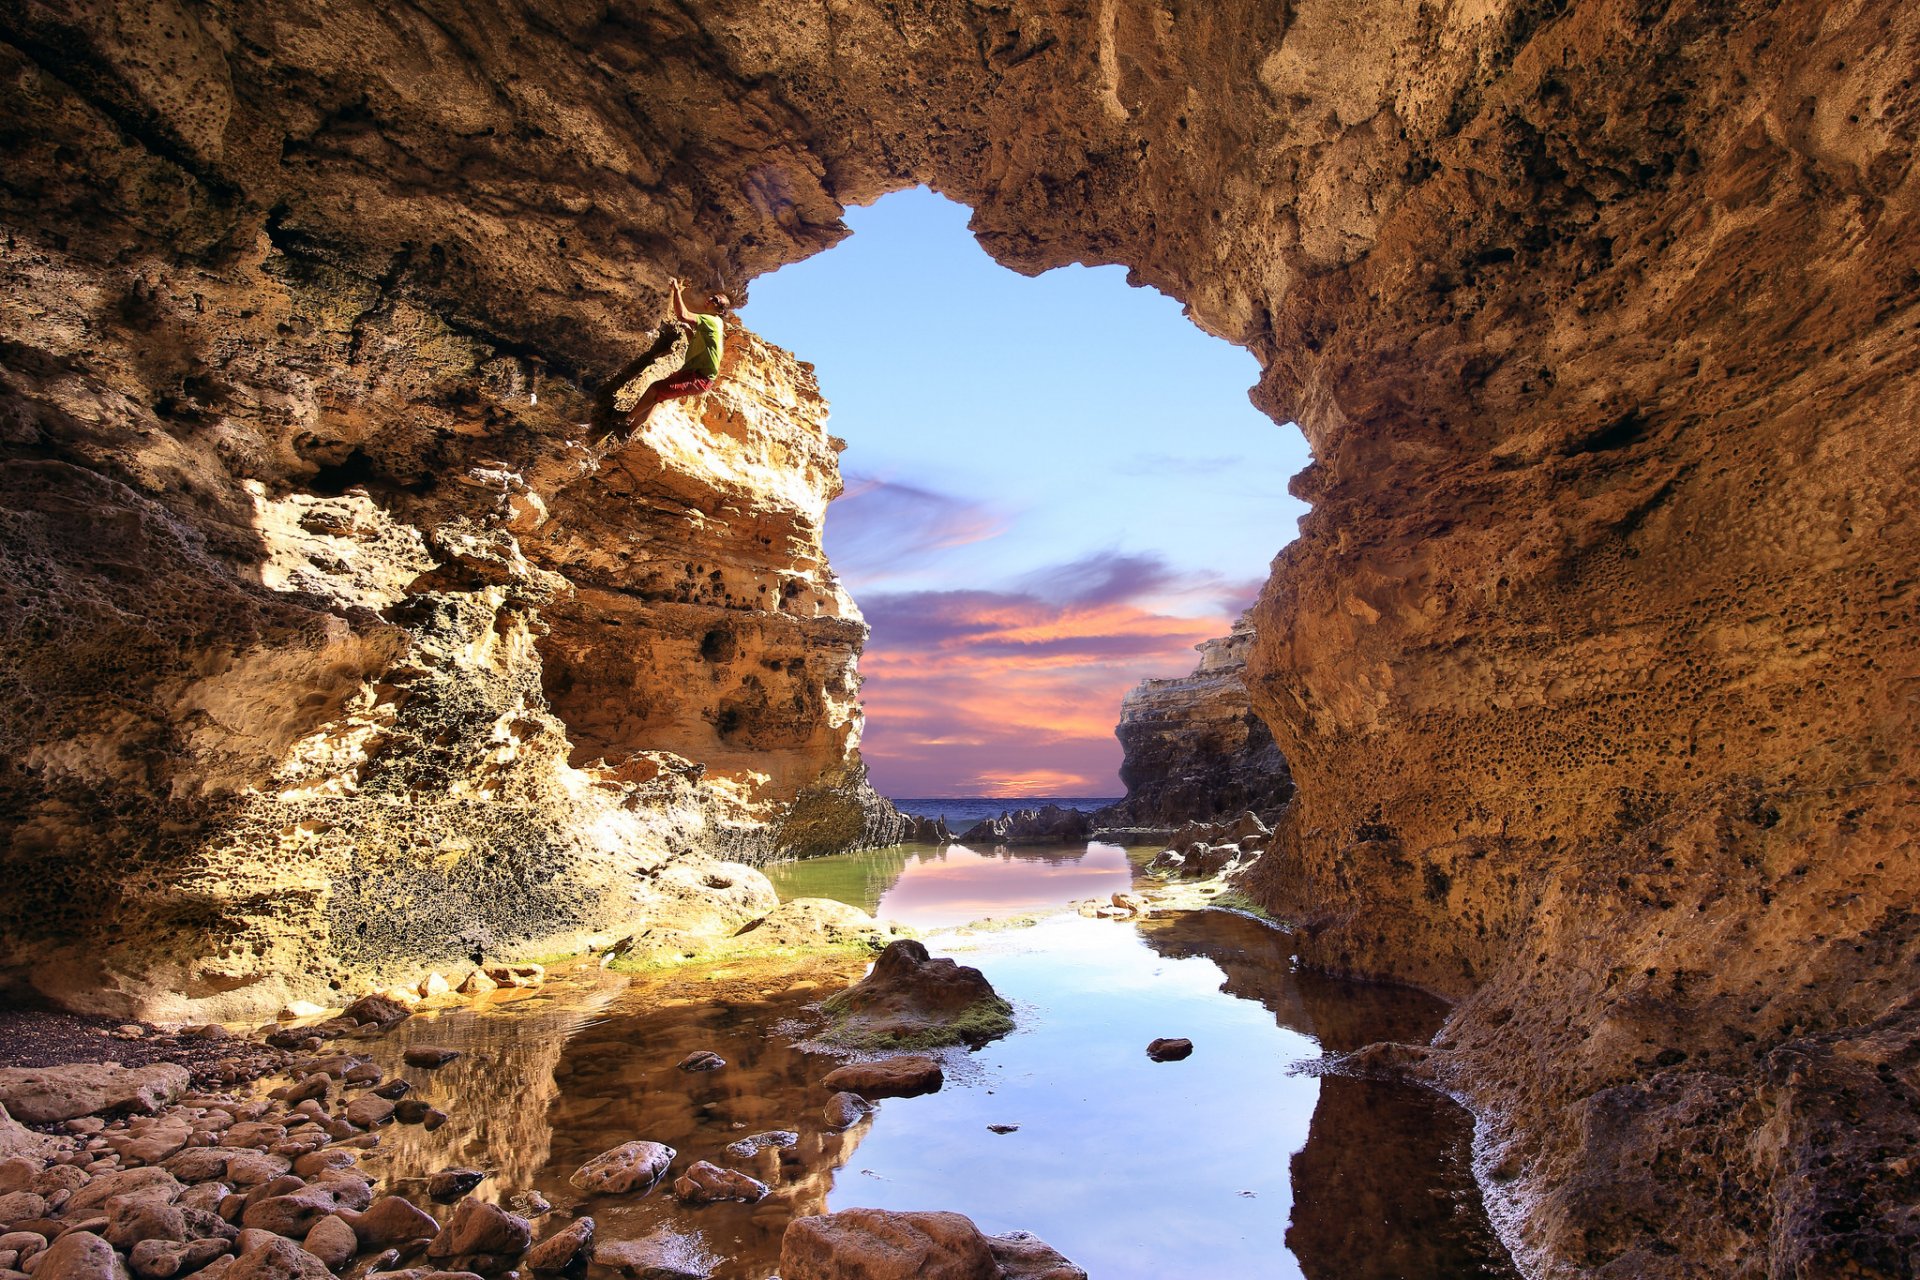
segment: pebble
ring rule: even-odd
[[[427,1045],[412,1045],[404,1051],[403,1058],[407,1065],[429,1069],[438,1068],[462,1056],[462,1051],[439,1046]]]
[[[737,1159],[750,1159],[767,1148],[784,1149],[796,1146],[799,1141],[799,1135],[793,1131],[776,1130],[753,1134],[728,1144],[725,1150],[727,1154]]]
[[[726,1066],[726,1060],[716,1053],[705,1050],[698,1050],[689,1054],[679,1062],[678,1069],[689,1072],[702,1072],[716,1070]]]
[[[428,1194],[435,1202],[448,1203],[457,1200],[473,1190],[487,1175],[479,1170],[464,1168],[454,1168],[435,1172],[428,1178]]]
[[[357,1234],[345,1220],[337,1215],[329,1215],[316,1222],[304,1239],[303,1247],[329,1267],[336,1270],[352,1258],[359,1248]]]
[[[637,1189],[645,1190],[655,1184],[666,1172],[676,1154],[673,1148],[656,1142],[636,1140],[608,1150],[580,1167],[569,1179],[570,1186],[590,1194],[618,1194]]]
[[[435,1218],[399,1196],[385,1196],[373,1201],[363,1213],[340,1215],[353,1229],[361,1244],[367,1247],[393,1245],[413,1240],[435,1237],[442,1227]]]
[[[704,1160],[695,1162],[674,1183],[674,1193],[684,1203],[703,1204],[732,1200],[754,1203],[765,1197],[770,1192],[767,1185],[739,1171],[720,1167]]]
[[[824,1119],[829,1128],[843,1129],[851,1126],[876,1110],[874,1104],[857,1094],[850,1092],[839,1092],[830,1099],[823,1110]]]
[[[592,1249],[596,1230],[595,1220],[591,1217],[580,1217],[533,1247],[524,1260],[531,1271],[542,1273],[556,1273],[566,1270],[578,1258]]]
[[[40,1255],[33,1275],[39,1280],[119,1280],[120,1262],[111,1245],[102,1237],[87,1231],[72,1231],[62,1236]]]
[[[347,1122],[362,1129],[372,1129],[392,1119],[396,1109],[395,1103],[373,1095],[364,1095],[353,1100],[345,1109],[345,1118]]]
[[[868,1098],[894,1096],[908,1097],[936,1091],[942,1087],[944,1080],[942,1065],[938,1059],[920,1055],[904,1055],[843,1066],[825,1076],[821,1083],[831,1090],[854,1092]]]
[[[1183,1060],[1191,1055],[1193,1048],[1191,1040],[1183,1038],[1156,1038],[1147,1045],[1147,1056],[1154,1061],[1163,1062]]]
[[[462,1201],[428,1248],[427,1257],[435,1260],[479,1254],[516,1258],[531,1245],[531,1227],[527,1221],[486,1201],[468,1199]]]

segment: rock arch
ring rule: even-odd
[[[1122,261],[1263,362],[1257,402],[1305,427],[1317,460],[1292,486],[1315,506],[1260,605],[1252,687],[1301,790],[1262,889],[1321,965],[1418,981],[1464,1000],[1430,1068],[1481,1105],[1489,1171],[1511,1193],[1522,1252],[1542,1265],[1607,1274],[1823,1274],[1850,1262],[1894,1276],[1916,1242],[1895,1216],[1912,1129],[1915,663],[1916,137],[1920,16],[1890,0],[1750,6],[1711,0],[1492,0],[1489,4],[1180,2],[824,4],[284,4],[236,9],[106,1],[15,6],[0,21],[9,164],[5,206],[9,870],[37,880],[38,927],[75,928],[109,894],[126,929],[222,938],[223,958],[175,957],[211,989],[258,960],[231,886],[152,837],[182,805],[232,836],[220,875],[256,876],[263,838],[306,855],[299,777],[262,802],[259,781],[297,740],[324,756],[396,731],[355,700],[394,661],[398,583],[274,559],[274,520],[329,538],[345,530],[467,573],[438,634],[500,654],[532,643],[541,579],[502,544],[462,534],[443,476],[502,449],[532,466],[636,348],[670,272],[738,282],[834,242],[841,206],[920,180],[972,205],[981,242],[1014,269]],[[545,752],[504,658],[492,694],[435,688],[419,741],[486,728],[496,751]],[[545,828],[519,845],[531,877],[582,875],[603,854]],[[356,896],[299,887],[295,930],[351,927]],[[350,459],[372,509],[311,491]],[[537,378],[548,413],[498,411]],[[427,763],[391,785],[444,785]],[[239,896],[296,893],[263,875]]]

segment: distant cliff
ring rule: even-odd
[[[1252,709],[1243,677],[1255,636],[1251,622],[1244,614],[1229,635],[1196,645],[1202,660],[1188,677],[1143,680],[1123,700],[1116,732],[1125,753],[1119,775],[1129,790],[1125,799],[1094,814],[1096,824],[1109,827],[1173,827],[1182,823],[1250,810],[1268,816],[1291,798],[1294,789],[1287,764],[1266,725]]]

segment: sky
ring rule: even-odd
[[[873,629],[861,663],[866,726],[863,751],[876,787],[892,797],[1121,795],[1114,732],[1122,695],[1141,679],[1191,672],[1198,642],[1222,634],[1251,601],[1305,509],[1284,487],[1309,458],[1297,428],[1273,424],[1246,400],[1259,371],[1250,354],[1201,332],[1166,295],[1126,285],[1124,268],[1067,266],[1030,279],[994,264],[966,230],[966,207],[917,188],[847,212],[853,235],[832,249],[755,281],[741,321],[814,365],[831,410],[830,429],[849,443],[840,458],[847,492],[828,509],[828,557]]]

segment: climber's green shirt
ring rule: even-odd
[[[685,367],[688,371],[710,378],[717,378],[724,349],[724,327],[720,317],[713,315],[696,313],[693,317],[693,328]]]

